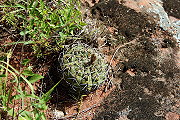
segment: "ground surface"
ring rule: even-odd
[[[180,110],[180,100],[179,86],[180,82],[179,47],[175,38],[173,38],[171,34],[159,27],[154,19],[140,10],[126,4],[127,0],[82,0],[83,5],[84,20],[89,24],[84,29],[86,36],[83,41],[89,45],[95,47],[106,56],[107,62],[111,65],[112,69],[110,73],[110,78],[113,84],[107,83],[94,92],[85,97],[80,101],[73,99],[69,92],[67,87],[62,85],[58,86],[54,93],[52,94],[52,98],[49,104],[52,110],[49,110],[48,119],[71,119],[75,118],[81,120],[92,120],[90,119],[99,120],[175,120],[179,120]],[[24,47],[22,52],[22,46],[16,46],[16,49],[11,60],[11,64],[18,69],[20,62],[19,60],[24,58],[33,59],[31,64],[35,67],[34,72],[39,73],[45,76],[44,80],[36,85],[39,94],[48,90],[57,82],[61,79],[61,73],[57,66],[60,64],[58,60],[60,54],[59,52],[51,54],[45,57],[36,59],[32,57],[33,55],[31,49]],[[12,34],[7,31],[13,31],[10,26],[0,26],[0,37],[3,39],[0,42],[1,46],[7,42],[19,41],[18,31],[14,31]],[[179,0],[163,0],[164,4],[163,5],[168,14],[179,19]],[[151,0],[144,1],[138,0],[137,5],[145,5],[146,2]],[[52,114],[53,109],[60,111],[59,116],[57,112]],[[88,31],[99,30],[98,32],[92,33]]]
[[[133,120],[161,120],[165,119],[172,120],[179,120],[179,79],[180,81],[179,75],[178,60],[175,58],[178,57],[178,48],[177,44],[168,32],[164,31],[153,23],[152,21],[150,22],[149,18],[145,15],[137,12],[118,3],[113,0],[109,1],[110,2],[102,1],[94,6],[93,5],[91,12],[93,17],[103,22],[105,25],[115,29],[117,33],[113,33],[115,31],[111,31],[113,36],[117,39],[113,41],[109,41],[112,46],[114,42],[116,43],[115,47],[111,46],[110,52],[105,54],[110,55],[108,54],[114,55],[115,61],[120,61],[115,65],[114,70],[115,83],[118,87],[114,90],[112,92],[96,110],[94,120],[113,120],[117,119],[124,120],[128,119]],[[123,35],[125,38],[125,40],[119,42],[118,35]],[[169,1],[174,5],[180,1]],[[178,11],[178,7],[172,6],[174,11]],[[170,11],[174,14],[174,18],[180,12],[174,12]],[[136,41],[124,46],[122,46],[126,43],[131,41]],[[169,5],[169,3],[165,2],[164,6]],[[167,11],[171,7],[167,7]]]

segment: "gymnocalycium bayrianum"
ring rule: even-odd
[[[91,48],[91,47],[85,44],[81,43],[76,43],[65,48],[65,49],[62,59],[61,57],[62,68],[64,71],[63,73],[65,81],[72,87],[72,90],[77,91],[81,93],[83,92],[87,93],[93,90],[103,83],[107,78],[108,63],[107,65],[106,61],[105,63],[104,56],[98,52],[99,51],[94,48]]]

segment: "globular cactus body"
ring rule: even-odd
[[[76,43],[78,44],[74,44],[71,46],[66,48],[66,49],[62,58],[62,62],[63,64],[62,66],[64,70],[64,77],[67,83],[70,84],[75,91],[91,91],[95,88],[96,88],[101,84],[107,79],[107,73],[108,65],[105,61],[103,55],[99,53],[96,49],[90,48],[88,45],[80,43]]]

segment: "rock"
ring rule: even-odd
[[[55,110],[54,110],[53,114],[54,112],[54,117],[57,119],[62,119],[60,118],[64,117],[64,112],[63,111]]]
[[[179,120],[180,119],[180,115],[176,114],[178,113],[168,112],[165,117],[166,119],[167,120]]]
[[[177,18],[176,18],[178,14],[178,9],[180,8],[176,8],[176,5],[175,5],[176,3],[179,4],[179,1],[174,0],[174,3],[169,1],[167,2],[166,4],[166,0],[163,0],[163,3],[162,0],[123,0],[124,1],[124,5],[128,7],[137,11],[137,12],[141,12],[147,14],[148,14],[154,18],[155,21],[156,19],[157,24],[165,30],[166,30],[173,34],[173,37],[176,38],[180,46],[180,20]],[[168,11],[164,11],[169,8],[163,8],[168,6],[169,7],[175,7],[170,11],[175,10],[176,10],[176,13],[174,13],[174,16],[169,16],[171,15]],[[169,2],[172,3],[169,5]],[[122,0],[118,0],[121,1],[123,1]]]

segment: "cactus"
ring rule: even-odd
[[[67,83],[70,84],[75,91],[80,90],[80,91],[89,92],[95,89],[107,79],[107,73],[108,65],[105,61],[103,55],[99,53],[96,49],[90,48],[88,45],[80,43],[76,43],[66,49],[62,58],[63,67],[64,71],[64,77]]]

